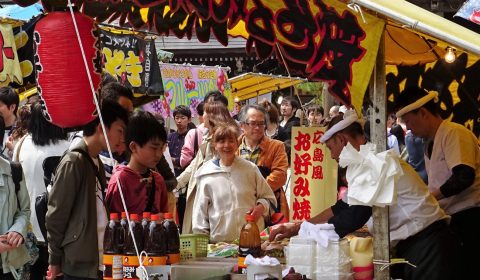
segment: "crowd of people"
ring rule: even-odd
[[[201,233],[209,235],[211,242],[232,242],[237,239],[246,213],[253,215],[260,230],[274,224],[270,236],[272,240],[297,235],[300,223],[288,223],[289,209],[285,191],[288,180],[290,142],[293,126],[301,126],[301,118],[296,117],[297,110],[302,109],[296,97],[284,97],[279,107],[266,100],[254,105],[244,105],[233,119],[229,111],[227,98],[218,91],[209,92],[197,107],[199,125],[193,125],[192,112],[188,106],[179,105],[172,111],[176,130],[169,131],[162,117],[133,108],[133,93],[115,80],[105,78],[100,91],[102,123],[98,117],[78,132],[68,134],[44,118],[41,101],[35,96],[19,109],[19,96],[9,87],[0,88],[0,135],[2,142],[0,193],[1,216],[0,235],[0,279],[54,279],[61,276],[65,279],[102,279],[103,234],[107,223],[107,213],[116,212],[163,214],[169,212],[175,214],[182,233]],[[390,235],[395,257],[405,258],[417,267],[399,266],[392,270],[392,274],[405,279],[421,279],[421,275],[428,275],[432,279],[452,279],[460,270],[463,276],[473,275],[474,262],[479,243],[476,238],[480,233],[480,153],[477,138],[468,129],[440,118],[434,96],[419,88],[408,88],[396,100],[396,113],[389,116],[387,134],[389,146],[399,157],[403,174],[397,184],[397,203],[390,208]],[[337,160],[347,143],[359,150],[362,145],[368,145],[368,126],[363,128],[357,114],[350,114],[345,106],[333,106],[326,117],[322,106],[312,105],[305,110],[308,126],[325,126],[327,130],[321,140],[330,150],[333,159]],[[363,226],[371,216],[371,206],[351,206],[342,198],[336,204],[309,220],[313,223],[331,223],[341,238]],[[39,210],[37,197],[48,192],[48,206],[45,213]],[[20,162],[23,171],[20,181],[14,178],[14,162]]]

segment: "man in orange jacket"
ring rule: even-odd
[[[240,144],[237,153],[241,157],[250,161],[256,164],[277,198],[278,211],[282,213],[284,217],[278,216],[278,220],[284,219],[288,222],[289,212],[287,201],[282,187],[285,183],[287,178],[288,160],[284,145],[281,141],[271,139],[265,136],[265,131],[267,124],[268,114],[262,106],[254,105],[248,105],[243,107],[239,115],[239,119],[241,127],[244,133],[240,136],[239,141]],[[270,221],[274,223],[279,221]]]

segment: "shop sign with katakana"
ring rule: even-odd
[[[149,95],[159,95],[163,93],[161,77],[154,41],[145,39],[141,37],[131,34],[119,34],[101,29],[99,33],[99,37],[102,54],[102,65],[103,71],[108,73],[117,78],[119,82],[133,89],[134,93],[141,93]]]

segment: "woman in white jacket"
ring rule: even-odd
[[[251,213],[255,217],[260,230],[264,229],[264,217],[270,214],[270,204],[276,205],[276,199],[271,189],[256,166],[252,163],[237,156],[238,140],[239,131],[237,126],[229,124],[217,127],[213,135],[213,144],[216,157],[206,163],[196,172],[197,182],[197,193],[193,207],[193,232],[209,234],[211,242],[231,242],[238,238],[241,228],[245,222],[245,213]]]

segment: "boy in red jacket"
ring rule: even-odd
[[[165,183],[161,175],[157,172],[153,171],[160,160],[167,146],[166,141],[166,132],[163,126],[157,121],[153,115],[147,112],[137,111],[130,118],[126,134],[126,143],[131,155],[130,162],[126,165],[118,166],[109,182],[106,197],[106,204],[110,212],[125,212],[124,207],[122,203],[118,183],[119,182],[121,186],[129,215],[133,213],[141,215],[143,212],[160,213],[168,212],[167,191]]]

